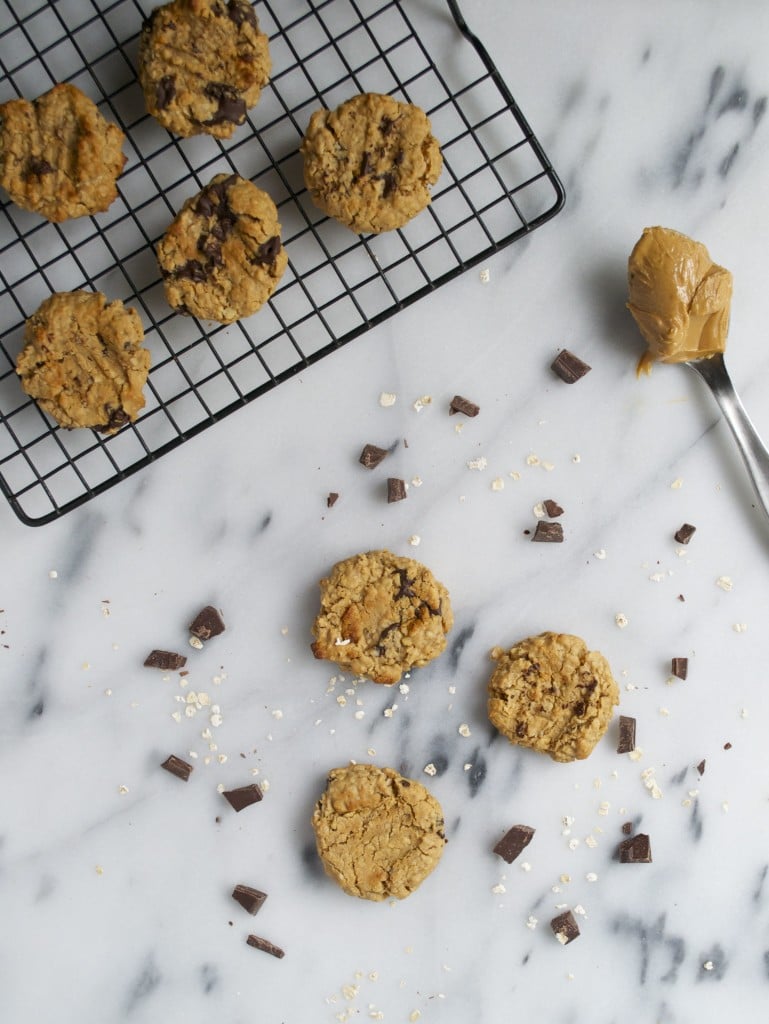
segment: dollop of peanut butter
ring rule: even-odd
[[[705,246],[677,231],[660,226],[645,229],[632,251],[628,265],[629,300],[627,306],[648,346],[637,367],[637,373],[649,373],[654,360],[670,363],[710,357],[725,350],[733,282],[732,273],[712,261]]]

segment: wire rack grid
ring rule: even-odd
[[[173,137],[148,116],[135,71],[140,29],[153,4],[137,0],[0,0],[0,103],[23,95],[31,100],[62,80],[77,85],[125,132],[127,164],[118,182],[119,196],[105,213],[52,225],[0,198],[0,487],[20,520],[30,525],[44,524],[75,508],[552,218],[563,205],[564,193],[558,177],[482,44],[467,27],[455,0],[415,21],[423,0],[258,0],[255,9],[269,40],[274,72],[258,103],[230,140]],[[305,189],[299,147],[311,113],[365,91],[387,93],[425,108],[442,148],[445,166],[428,209],[399,231],[359,237],[317,210]],[[88,429],[61,430],[22,392],[15,370],[26,319],[53,290],[94,289],[139,309],[153,360],[140,419],[109,437]],[[174,314],[165,299],[153,248],[185,200],[222,172],[236,172],[270,193],[278,208],[289,266],[271,300],[254,316],[225,327]],[[444,59],[434,56],[441,36]]]

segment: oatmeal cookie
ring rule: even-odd
[[[387,95],[367,93],[352,97],[333,111],[319,110],[312,114],[301,148],[304,161],[304,181],[314,202],[322,210],[359,233],[377,233],[402,227],[430,203],[430,187],[436,183],[442,170],[442,158],[439,143],[433,136],[429,119],[418,106],[399,102]]]
[[[91,427],[111,435],[136,417],[146,402],[142,393],[150,366],[150,353],[142,345],[144,334],[139,314],[118,300],[108,303],[104,295],[98,292],[75,291],[52,294],[25,323],[25,343],[15,365],[24,391],[61,425],[68,428]]]
[[[272,295],[287,265],[287,255],[281,243],[277,210],[271,198],[251,182],[236,175],[221,174],[214,177],[206,188],[186,202],[158,245],[157,254],[168,302],[178,312],[225,323],[254,314]]]
[[[174,0],[155,9],[145,21],[140,38],[138,72],[148,111],[169,131],[185,137],[205,133],[220,138],[229,138],[237,126],[244,123],[247,111],[257,103],[261,90],[268,82],[271,66],[267,36],[260,31],[256,14],[249,0]]]
[[[12,100],[0,105],[0,183],[18,206],[41,215],[49,221],[57,222],[106,210],[117,196],[116,181],[124,166],[125,158],[122,149],[125,137],[120,128],[103,117],[91,99],[72,84],[58,84],[32,102],[22,99]]]
[[[328,577],[320,581],[321,607],[314,624],[312,650],[315,656],[333,661],[341,668],[383,684],[397,683],[405,671],[426,665],[445,649],[447,635],[454,623],[448,592],[426,567],[415,561],[381,550],[360,554],[337,563]]]
[[[573,635],[546,632],[520,641],[508,650],[494,648],[490,655],[497,664],[488,685],[488,713],[491,723],[513,743],[547,753],[556,761],[564,762],[586,758],[606,731],[615,705],[619,704],[619,692],[607,661],[599,652],[589,651],[582,639]]]
[[[330,771],[325,790],[317,803],[312,820],[318,853],[326,871],[348,894],[374,901],[381,901],[391,897],[402,899],[410,895],[435,868],[441,857],[446,840],[441,806],[422,784],[403,777],[393,769],[367,764],[355,764]]]

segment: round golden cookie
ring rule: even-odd
[[[304,181],[314,202],[322,210],[359,233],[376,233],[400,228],[430,203],[430,187],[436,183],[442,170],[442,158],[439,143],[433,136],[429,119],[419,107],[397,101],[388,95],[364,93],[343,102],[335,111],[317,110],[311,117],[301,148],[304,160]]]
[[[381,901],[391,897],[402,899],[410,895],[435,868],[441,857],[445,843],[443,812],[439,803],[421,783],[403,777],[393,769],[367,764],[354,764],[330,771],[325,790],[317,803],[312,820],[318,853],[326,871],[348,894],[374,901]]]
[[[445,650],[447,635],[454,622],[448,591],[426,567],[416,561],[380,550],[360,554],[337,563],[328,577],[320,581],[321,597],[320,611],[314,623],[312,650],[315,657],[331,660],[341,668],[379,683],[390,684],[398,682],[405,671],[425,665]]]
[[[488,713],[491,723],[513,743],[547,753],[556,761],[564,762],[586,758],[607,729],[615,705],[619,704],[619,692],[608,663],[601,653],[588,650],[583,640],[574,635],[546,632],[520,641],[508,650],[494,648],[490,655],[497,664],[488,685]]]
[[[229,138],[237,126],[244,123],[247,111],[257,103],[261,90],[269,80],[271,65],[267,36],[260,31],[256,14],[250,0],[174,0],[154,9],[143,25],[139,49],[138,72],[148,111],[168,130],[184,137],[205,133],[220,138]]]
[[[227,324],[255,313],[274,292],[287,265],[287,255],[281,243],[277,209],[269,195],[250,182],[234,174],[221,174],[214,177],[206,188],[186,202],[158,245],[157,254],[168,302],[178,312]]]
[[[72,84],[58,84],[32,102],[22,99],[12,100],[0,105],[0,183],[18,206],[41,215],[49,221],[57,222],[106,210],[117,196],[116,181],[126,163],[122,148],[125,136],[118,126],[105,120],[92,100]]]
[[[25,323],[25,343],[15,365],[24,391],[61,425],[68,428],[90,427],[112,435],[135,418],[146,402],[142,393],[150,366],[150,354],[142,345],[144,334],[139,314],[118,300],[108,303],[104,295],[98,292],[75,291],[52,294]]]

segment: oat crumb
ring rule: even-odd
[[[410,545],[415,547],[419,545],[421,541],[421,537],[417,534],[413,534],[408,538],[408,542]]]
[[[466,723],[462,723],[458,728],[458,732],[461,736],[466,738],[470,736],[471,732],[470,727]]]
[[[615,623],[619,629],[624,629],[628,625],[629,621],[626,615],[622,612],[618,612],[615,616]]]
[[[674,480],[671,484],[671,489],[680,489],[683,485],[683,479],[679,477]]]
[[[496,492],[503,490],[505,485],[503,477],[496,477],[491,484],[491,489]]]
[[[379,404],[383,407],[391,407],[396,403],[397,397],[396,393],[385,392],[381,392],[379,398]]]
[[[538,923],[538,919],[533,915],[529,915],[526,921],[526,925],[529,929],[533,930],[537,927]]]
[[[742,633],[746,631],[748,627],[746,623],[735,623],[733,626],[733,630],[737,633]]]
[[[480,281],[483,285],[489,283],[490,279],[490,271],[488,267],[481,269],[479,276]]]
[[[413,407],[417,412],[421,412],[422,409],[432,404],[432,396],[428,395],[423,395],[414,402]]]
[[[497,894],[502,894],[506,893],[506,888],[503,883],[498,883],[492,887],[492,893]]]
[[[483,456],[479,456],[477,459],[468,460],[466,464],[468,469],[481,471],[487,467],[487,459]]]
[[[431,762],[426,765],[423,770],[426,775],[432,776],[436,776],[437,772],[436,766]]]
[[[720,576],[716,581],[716,585],[723,590],[727,592],[731,591],[733,588],[733,582],[729,576]]]

